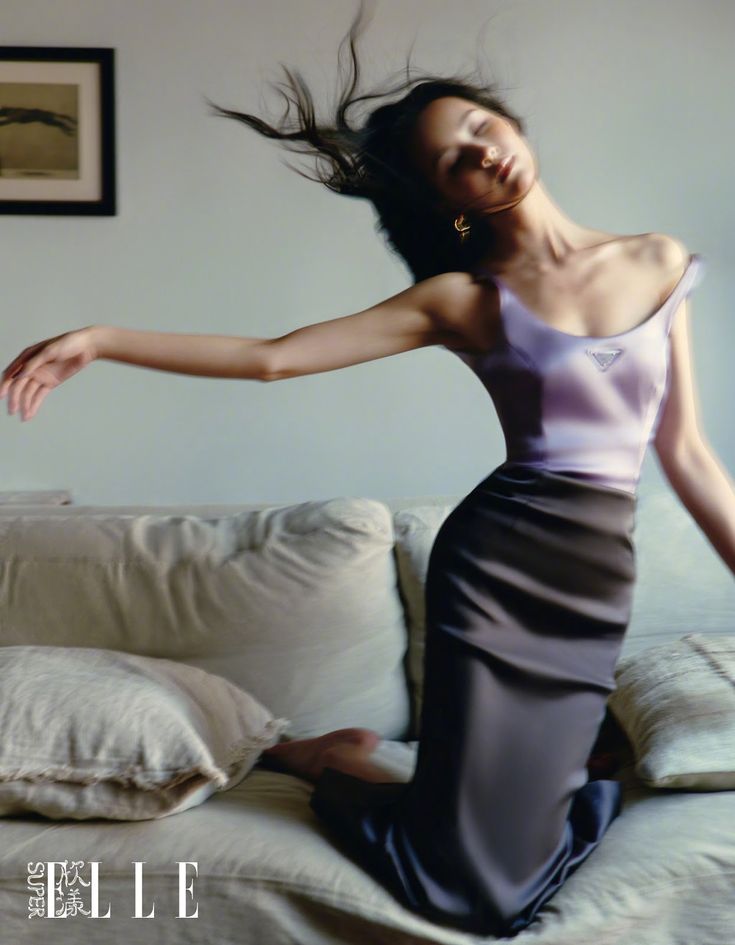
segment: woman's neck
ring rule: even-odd
[[[559,267],[570,255],[595,243],[599,237],[599,232],[579,225],[566,216],[549,195],[538,177],[520,200],[506,208],[487,212],[479,226],[478,238],[483,239],[482,229],[487,229],[488,243],[492,245],[492,255],[480,263],[496,270],[520,267],[540,272],[546,272]]]

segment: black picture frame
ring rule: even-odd
[[[117,215],[115,143],[115,49],[99,47],[76,47],[0,46],[0,214],[21,214]]]

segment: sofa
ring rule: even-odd
[[[351,725],[372,728],[383,738],[374,757],[397,781],[410,779],[417,744],[424,630],[423,585],[431,544],[443,520],[462,495],[390,499],[343,497],[289,504],[166,506],[0,505],[0,646],[91,647],[180,662],[228,680],[254,697],[288,727],[280,737],[303,738]],[[429,922],[405,909],[342,850],[310,808],[311,782],[257,763],[240,782],[176,814],[143,820],[53,819],[32,812],[0,818],[0,945],[46,945],[126,943],[241,945],[461,945],[492,941]],[[610,726],[617,760],[614,774],[624,786],[623,808],[598,847],[514,941],[521,945],[731,945],[735,942],[735,790],[653,789],[637,776],[635,749],[620,724]],[[637,583],[634,610],[620,658],[633,661],[693,632],[714,641],[735,634],[735,589],[732,577],[670,489],[641,484],[636,519]],[[32,863],[98,862],[99,887],[108,918],[70,915],[60,920],[29,915],[29,872]],[[145,910],[151,917],[134,919],[134,863],[143,863]],[[182,864],[188,887],[186,895],[195,917],[180,916]]]

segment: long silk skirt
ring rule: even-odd
[[[504,463],[477,485],[445,518],[432,545],[425,584],[426,622],[423,699],[415,773],[409,783],[367,782],[332,768],[324,768],[309,803],[336,843],[408,909],[435,922],[480,935],[512,936],[528,926],[541,908],[596,848],[622,807],[622,785],[615,779],[590,780],[586,764],[606,714],[606,700],[615,687],[614,670],[631,612],[636,569],[633,539],[637,496],[576,476]]]

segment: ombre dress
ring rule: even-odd
[[[423,701],[415,772],[409,783],[371,783],[326,767],[311,794],[311,807],[345,851],[410,910],[438,923],[481,935],[512,936],[528,926],[541,908],[595,849],[622,808],[622,787],[616,779],[589,780],[586,764],[605,717],[607,700],[615,685],[614,671],[631,614],[636,565],[633,537],[641,464],[658,425],[669,387],[670,331],[676,309],[698,280],[704,257],[693,253],[677,286],[661,307],[634,329],[609,337],[577,336],[555,329],[528,310],[502,281],[481,270],[477,277],[495,279],[500,295],[500,338],[493,350],[480,356],[456,352],[485,385],[495,405],[506,439],[507,458],[455,507],[441,525],[431,551],[426,579],[426,635]]]

